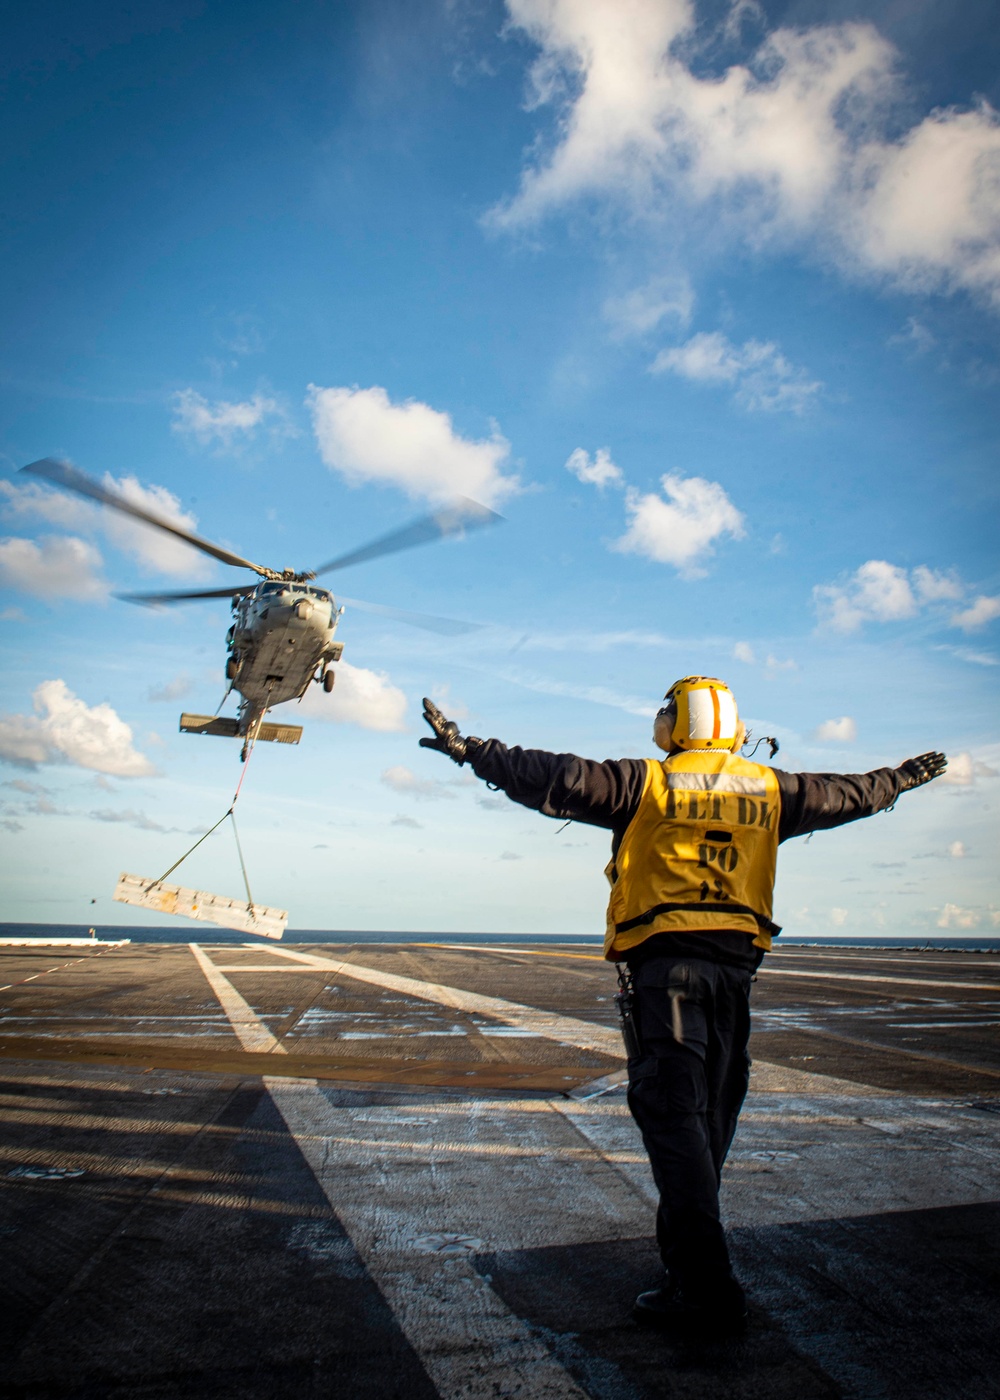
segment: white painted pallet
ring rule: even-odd
[[[281,939],[288,920],[288,911],[237,900],[203,891],[172,885],[127,873],[121,873],[113,898],[119,902],[168,914],[204,921],[273,939]]]

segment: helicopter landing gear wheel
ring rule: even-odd
[[[322,682],[324,691],[328,694],[332,692],[335,684],[335,672],[331,669],[327,669],[323,675]]]

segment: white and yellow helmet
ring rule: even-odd
[[[715,678],[695,675],[685,677],[674,683],[666,693],[663,706],[657,714],[654,732],[655,742],[663,749],[738,751],[745,739],[746,729],[740,720],[734,695],[725,683]]]

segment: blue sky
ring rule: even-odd
[[[417,746],[420,696],[430,692],[473,733],[599,757],[650,754],[650,715],[670,681],[693,670],[726,677],[754,731],[779,735],[786,768],[862,771],[935,747],[951,755],[951,777],[871,822],[783,849],[776,914],[789,932],[921,935],[995,930],[1000,592],[996,546],[1000,280],[1000,42],[989,3],[692,5],[673,0],[533,0],[273,6],[185,1],[140,6],[37,4],[15,16],[2,63],[5,108],[0,582],[6,684],[0,733],[6,919],[134,922],[110,897],[120,870],[157,876],[226,806],[239,769],[234,744],[177,734],[179,710],[213,711],[221,696],[227,605],[206,603],[154,614],[113,600],[110,591],[235,581],[234,572],[15,476],[34,458],[62,454],[258,561],[307,568],[461,493],[502,511],[502,528],[359,566],[338,580],[351,597],[485,623],[471,638],[445,639],[347,608],[344,663],[334,695],[309,694],[300,748],[260,747],[238,810],[256,898],[289,909],[293,927],[595,932],[603,925],[605,834],[543,822]],[[236,854],[220,832],[178,873],[188,884],[238,894]]]

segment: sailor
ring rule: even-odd
[[[633,1312],[640,1323],[672,1331],[727,1335],[742,1331],[747,1315],[744,1291],[734,1276],[719,1211],[719,1180],[748,1085],[751,978],[780,929],[771,920],[777,846],[790,838],[832,828],[891,808],[900,795],[941,775],[947,758],[936,751],[861,775],[787,773],[741,757],[747,734],[732,693],[723,681],[695,674],[672,684],[654,720],[653,741],[667,757],[600,762],[466,736],[426,698],[423,715],[435,734],[420,745],[443,753],[522,805],[553,818],[592,824],[612,831],[605,957],[618,964],[623,989],[630,1109],[641,1132],[660,1198],[655,1231],[667,1277],[637,1298]]]

